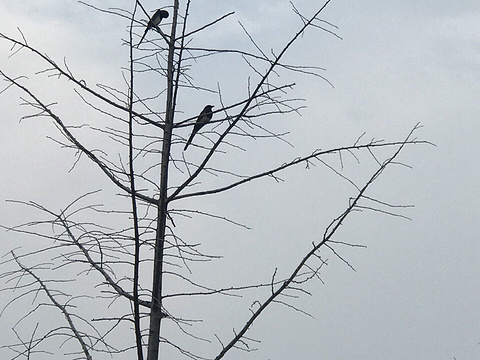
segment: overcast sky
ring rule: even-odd
[[[291,97],[304,97],[307,106],[300,117],[289,117],[281,125],[292,133],[289,139],[296,148],[277,142],[262,142],[262,152],[248,152],[240,167],[249,174],[250,159],[255,169],[264,169],[317,149],[351,144],[365,131],[367,138],[402,140],[419,121],[423,126],[416,135],[437,145],[407,147],[399,159],[412,167],[394,167],[372,189],[373,196],[397,204],[414,204],[414,208],[402,211],[411,221],[368,212],[347,222],[339,240],[367,245],[367,249],[342,249],[342,255],[355,267],[355,273],[328,251],[329,265],[322,271],[322,282],[311,283],[308,288],[314,295],[295,302],[313,318],[277,305],[255,323],[251,335],[263,341],[253,354],[233,353],[227,359],[480,359],[480,168],[480,3],[476,1],[355,1],[333,0],[321,16],[339,29],[330,28],[342,39],[317,30],[309,30],[287,56],[288,61],[324,67],[322,74],[333,84],[299,75],[285,77],[298,84]],[[255,229],[250,232],[236,232],[225,239],[222,227],[206,230],[202,225],[190,224],[194,229],[211,234],[202,240],[207,250],[226,255],[219,269],[235,268],[242,280],[268,281],[276,266],[286,275],[313,241],[322,235],[326,225],[343,211],[353,190],[324,169],[305,170],[301,167],[287,174],[285,183],[266,182],[256,187],[251,185],[224,197],[203,199],[202,209],[224,213]],[[87,82],[124,86],[120,68],[127,66],[128,52],[121,39],[126,37],[127,20],[101,14],[74,1],[46,0],[0,1],[0,32],[19,38],[18,26],[30,44],[60,63],[65,57],[72,71]],[[98,188],[98,172],[85,161],[68,174],[74,157],[46,137],[56,133],[48,119],[18,122],[27,110],[19,107],[18,93],[11,90],[0,95],[1,125],[0,139],[2,176],[0,215],[1,223],[11,225],[28,221],[29,213],[5,203],[6,199],[32,200],[59,210],[84,191]],[[233,10],[235,14],[216,28],[195,37],[195,46],[239,47],[254,51],[237,22],[241,22],[268,54],[272,48],[277,53],[301,24],[287,1],[192,1],[191,29]],[[0,44],[0,68],[12,76],[29,75],[31,86],[50,102],[60,98],[59,111],[77,121],[89,122],[63,99],[63,90],[44,83],[33,74],[42,67],[23,54],[9,59],[10,45],[2,40]],[[225,101],[234,102],[246,94],[244,70],[237,70],[232,59],[217,64],[207,58],[193,73],[197,82],[215,89],[217,82],[224,87]],[[224,340],[247,319],[250,298],[219,311]],[[194,117],[206,102],[219,102],[204,92],[197,98],[181,95],[179,109]],[[369,174],[350,158],[344,171],[359,179]],[[306,16],[316,8],[318,1],[294,2]],[[0,241],[5,252],[16,246],[3,231]],[[131,8],[131,1],[111,1],[110,6]],[[10,330],[0,318],[0,339]],[[144,1],[146,9],[157,9],[159,1]],[[0,292],[0,305],[7,298]]]

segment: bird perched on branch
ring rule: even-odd
[[[196,133],[206,124],[211,120],[213,115],[212,111],[213,105],[207,105],[202,111],[199,115],[193,129],[192,133],[189,138],[184,148],[184,152],[185,151],[192,141]]]
[[[146,28],[144,33],[140,41],[137,46],[138,47],[142,42],[146,35],[149,30],[155,28],[159,25],[162,20],[169,17],[169,13],[166,10],[158,9],[149,21]]]

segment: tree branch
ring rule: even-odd
[[[315,244],[313,244],[313,248],[306,254],[288,278],[275,291],[272,285],[272,293],[259,307],[253,314],[242,328],[230,342],[224,346],[222,350],[215,358],[215,360],[221,359],[228,351],[235,347],[255,321],[268,306],[280,295],[293,283],[309,259],[315,256],[316,252],[331,239],[350,214],[353,212],[359,201],[373,182],[380,176],[388,165],[392,163],[406,145],[411,143],[410,139],[413,133],[418,127],[418,125],[413,128],[404,141],[400,143],[398,148],[392,156],[381,164],[377,170],[359,191],[355,198],[351,199],[350,204],[344,212],[328,226],[322,240]]]

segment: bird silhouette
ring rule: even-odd
[[[147,33],[150,29],[155,28],[159,25],[162,20],[169,17],[169,13],[166,10],[158,9],[149,21],[146,28],[144,33],[140,41],[137,46],[137,47],[141,44],[145,37]]]
[[[213,105],[207,105],[201,112],[198,117],[193,129],[192,133],[189,138],[184,148],[184,152],[185,151],[192,141],[196,133],[206,124],[211,120],[213,115],[212,111]]]

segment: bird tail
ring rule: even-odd
[[[195,134],[193,131],[187,142],[184,148],[184,151],[186,151],[186,150],[191,143]]]
[[[147,27],[142,37],[137,45],[138,48],[144,39],[149,29],[148,27]]]

